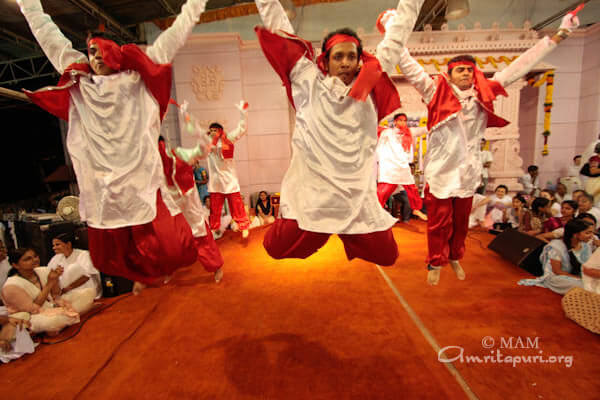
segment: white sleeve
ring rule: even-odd
[[[39,0],[17,0],[22,13],[27,21],[34,36],[45,54],[56,70],[61,74],[70,65],[77,62],[84,63],[88,63],[88,59],[85,54],[72,48],[72,43],[62,33],[52,20],[48,14],[44,13],[42,6]]]
[[[557,44],[548,37],[546,35],[534,46],[522,54],[506,68],[501,71],[495,73],[493,79],[499,82],[503,87],[507,87],[522,77],[526,74],[547,55],[556,48]]]
[[[81,253],[78,258],[78,261],[85,270],[89,276],[95,275],[99,275],[99,272],[97,268],[95,268],[92,262],[91,257],[89,251],[83,250],[81,250]]]
[[[52,257],[48,263],[47,267],[52,270],[56,269],[59,265],[59,262],[60,254],[56,254],[56,255]]]
[[[237,127],[232,131],[226,134],[228,139],[232,142],[234,142],[238,140],[242,137],[247,133],[247,111],[240,111],[241,117]]]
[[[386,23],[386,29],[384,37],[377,47],[376,55],[384,71],[389,75],[395,74],[396,66],[399,62],[403,50],[414,27],[420,10],[424,0],[400,0],[396,10],[397,14],[392,17],[390,21]]]
[[[285,32],[293,34],[294,30],[281,3],[277,0],[255,0],[256,5],[263,24],[267,29],[273,32],[277,30],[281,30]]]
[[[398,63],[398,65],[406,78],[422,96],[426,104],[430,102],[435,93],[436,87],[434,79],[429,76],[418,62],[412,58],[407,48],[404,48]]]
[[[154,43],[146,49],[146,54],[155,62],[161,64],[170,63],[179,49],[183,46],[191,33],[193,28],[198,21],[206,6],[207,0],[188,0],[183,6],[180,13],[177,17],[172,25],[168,29],[161,33]]]

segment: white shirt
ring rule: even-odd
[[[102,289],[99,271],[93,265],[89,252],[81,249],[74,249],[69,257],[65,257],[64,254],[57,254],[48,262],[48,268],[53,270],[60,266],[64,267],[64,272],[59,278],[59,284],[61,289],[63,289],[84,275],[89,278],[86,282],[81,285],[77,289],[93,288],[96,293],[96,298],[102,297]]]
[[[578,166],[573,164],[574,165],[570,165],[567,169],[567,176],[575,177],[579,177],[582,166]]]
[[[379,138],[376,151],[379,165],[378,172],[378,182],[403,185],[404,184],[414,184],[415,182],[409,164],[413,162],[414,156],[412,143],[408,152],[404,150],[402,143],[402,135],[397,128],[389,128],[382,131]],[[411,134],[415,136],[420,134],[425,128],[411,128]]]
[[[600,294],[600,279],[593,278],[589,276],[582,272],[582,281],[584,289],[597,294]],[[591,256],[582,266],[591,269],[600,270],[600,250],[595,250]]]
[[[80,203],[79,210],[82,220],[94,228],[116,228],[152,222],[156,215],[157,189],[166,187],[157,143],[161,124],[158,104],[137,72],[128,70],[105,76],[91,74],[80,76],[79,84],[70,87],[69,126],[67,145],[72,160],[80,191]],[[86,55],[72,48],[71,43],[43,11],[39,0],[19,0],[19,5],[30,26],[34,36],[57,71],[61,73],[73,62],[87,62]],[[145,49],[146,53],[153,62],[162,64],[171,62],[176,52],[184,44],[207,0],[188,0],[173,25],[159,36],[153,45]],[[167,192],[162,190],[163,200],[173,215],[180,211]]]
[[[9,262],[7,257],[5,257],[5,259],[0,261],[0,291],[8,277],[9,272],[12,267]]]
[[[485,164],[489,162],[493,162],[493,156],[491,152],[487,150],[482,150],[481,152],[482,172],[482,177],[484,178],[488,178],[489,176],[489,168],[484,167]]]
[[[535,188],[534,196],[538,196],[540,191],[539,188],[538,184],[538,180],[539,176],[538,177],[537,175],[535,179],[532,179],[531,175],[528,173],[519,178],[519,182],[523,185],[523,191],[529,195]]]
[[[240,191],[239,181],[237,175],[234,158],[224,158],[222,155],[222,148],[223,144],[220,138],[217,144],[207,156],[209,177],[208,188],[208,193],[223,193],[225,194],[236,193]],[[237,141],[247,133],[246,113],[242,113],[242,117],[237,127],[231,132],[226,133],[228,139],[232,142]]]
[[[461,91],[452,87],[462,106],[462,110],[434,126],[429,133],[424,167],[425,179],[433,195],[439,199],[454,197],[471,198],[480,182],[482,174],[482,157],[480,149],[480,143],[487,125],[487,114],[479,104],[472,89]],[[557,45],[546,36],[502,71],[496,73],[493,79],[499,82],[503,87],[507,87],[526,73]],[[436,83],[424,70],[422,66],[411,57],[407,49],[404,49],[399,65],[406,78],[421,94],[426,104],[429,104],[435,95]],[[399,14],[397,18],[406,18],[406,14]]]
[[[373,172],[377,134],[378,117],[376,108],[370,96],[364,101],[358,101],[348,96],[351,87],[344,84],[338,77],[324,76],[315,63],[302,56],[294,66],[290,74],[293,101],[296,107],[296,125],[291,140],[292,154],[290,164],[282,182],[280,214],[284,218],[295,219],[301,229],[315,232],[345,234],[359,234],[387,230],[397,221],[379,205],[376,189],[376,176]],[[377,56],[385,73],[393,73],[401,52],[401,43],[405,43],[417,16],[402,27],[397,24],[387,31],[377,50]],[[265,27],[273,32],[280,29],[293,34],[293,30],[279,2],[272,0],[258,0],[256,4]]]

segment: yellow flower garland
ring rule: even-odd
[[[534,76],[528,79],[528,85],[535,87],[539,87],[545,83],[546,83],[546,94],[544,104],[544,130],[542,134],[544,137],[544,143],[542,153],[543,157],[549,155],[548,142],[548,138],[551,133],[550,129],[551,125],[551,110],[553,106],[554,75],[555,70],[550,70],[543,74],[541,78],[536,81]]]

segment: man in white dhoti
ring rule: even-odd
[[[476,60],[471,56],[465,55],[452,58],[448,64],[448,74],[443,74],[434,79],[427,74],[419,63],[410,56],[408,50],[404,49],[398,64],[407,80],[421,93],[428,108],[428,142],[424,171],[426,186],[425,200],[428,213],[428,283],[435,286],[439,282],[441,267],[450,262],[458,279],[465,279],[465,273],[459,261],[463,257],[473,194],[480,182],[482,169],[480,143],[486,127],[502,127],[510,123],[494,113],[493,101],[499,95],[507,96],[505,89],[528,72],[579,24],[577,17],[571,13],[563,18],[559,31],[551,38],[545,37],[514,61],[504,70],[496,73],[492,79],[487,79],[476,65]],[[398,14],[392,18],[410,21],[415,19],[421,4],[420,0],[402,0],[398,7]],[[398,24],[412,30],[411,24]]]
[[[427,216],[421,211],[423,204],[411,170],[410,165],[414,158],[413,145],[413,136],[419,136],[427,133],[426,129],[422,128],[409,128],[407,124],[407,116],[403,113],[394,115],[394,127],[383,130],[380,135],[377,146],[378,166],[378,177],[377,192],[380,203],[383,207],[392,193],[395,191],[398,185],[402,185],[407,194],[412,213],[423,220],[427,220]]]
[[[409,34],[392,22],[383,40],[378,47],[376,57],[363,51],[361,41],[351,29],[342,29],[329,34],[324,40],[321,55],[315,60],[312,44],[292,34],[294,30],[278,0],[257,0],[256,4],[265,27],[256,28],[260,44],[266,57],[285,85],[289,99],[296,111],[296,123],[291,142],[292,152],[291,162],[282,182],[280,216],[264,237],[264,247],[273,258],[307,258],[325,244],[331,234],[338,234],[343,242],[348,259],[359,258],[385,266],[393,265],[398,254],[391,228],[396,221],[378,203],[375,177],[373,173],[378,123],[400,107],[398,94],[388,75],[394,73],[402,47]]]
[[[183,45],[205,7],[206,0],[188,0],[172,26],[160,35],[152,45],[143,50],[134,44],[118,46],[115,42],[102,37],[92,37],[88,42],[88,56],[76,50],[44,11],[39,0],[19,0],[18,3],[36,39],[54,67],[62,76],[57,87],[27,93],[33,102],[69,123],[67,144],[79,185],[81,219],[87,222],[89,233],[89,249],[94,266],[109,275],[119,275],[137,282],[133,289],[136,293],[146,284],[171,273],[177,268],[192,264],[197,259],[191,229],[167,190],[157,145],[161,120],[166,111],[171,90],[172,68],[170,64],[179,48]]]

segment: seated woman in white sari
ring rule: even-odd
[[[545,246],[540,258],[543,268],[544,273],[541,277],[534,279],[526,279],[518,282],[520,285],[545,287],[559,294],[564,294],[574,287],[583,287],[581,276],[581,266],[588,261],[591,255],[591,249],[587,243],[593,234],[593,226],[587,222],[579,219],[575,219],[568,222],[565,227],[563,239],[555,239]]]
[[[60,295],[59,279],[63,272],[63,267],[57,267],[54,271],[47,267],[39,267],[39,258],[33,249],[21,248],[9,252],[9,261],[16,271],[15,275],[9,277],[2,289],[1,294],[2,299],[8,310],[9,316],[15,313],[24,312],[30,314],[31,331],[35,333],[44,332],[52,334],[57,333],[65,327],[79,322],[79,315],[89,310],[96,295],[95,291],[90,288],[80,290],[77,297],[69,301],[62,299]]]
[[[71,301],[78,296],[78,292],[83,289],[90,288],[94,290],[96,294],[95,299],[102,297],[102,289],[99,271],[93,265],[89,252],[85,250],[73,248],[74,236],[72,233],[64,233],[56,236],[52,241],[53,249],[56,254],[48,263],[48,268],[53,270],[62,265],[64,271],[59,280],[59,284],[61,291],[61,296],[64,300]]]

